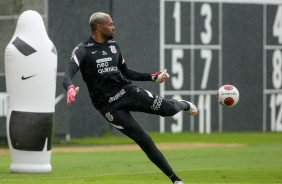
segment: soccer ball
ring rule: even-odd
[[[235,86],[231,85],[225,85],[220,88],[219,89],[217,93],[217,99],[219,103],[220,104],[225,107],[232,107],[236,105],[238,103],[239,99],[239,92]]]

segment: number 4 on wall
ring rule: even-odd
[[[282,5],[280,5],[277,10],[276,15],[273,26],[273,35],[274,37],[278,37],[278,43],[281,44],[282,44]]]

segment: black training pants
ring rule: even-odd
[[[123,133],[135,141],[141,148],[146,154],[151,161],[158,167],[168,176],[174,175],[174,173],[163,155],[156,146],[151,138],[143,129],[135,119],[131,116],[130,111],[136,111],[159,115],[164,116],[172,116],[182,110],[186,108],[186,104],[173,99],[168,100],[164,99],[157,95],[153,94],[146,90],[134,86],[125,91],[122,90],[110,100],[110,103],[106,104],[99,108],[100,113],[116,128]]]

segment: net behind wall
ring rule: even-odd
[[[4,55],[5,49],[6,47],[13,35],[15,30],[18,18],[24,11],[29,10],[34,10],[41,14],[45,24],[45,27],[48,28],[47,23],[47,17],[48,11],[47,13],[48,5],[48,0],[1,0],[0,3],[0,38],[1,42],[0,47],[0,77],[4,77],[5,70],[4,61]]]

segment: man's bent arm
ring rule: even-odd
[[[143,73],[135,71],[130,69],[125,66],[122,71],[122,74],[127,78],[134,81],[149,81],[150,79],[150,74],[148,73]]]
[[[72,62],[70,62],[66,71],[65,72],[62,82],[62,83],[66,91],[70,85],[73,85],[72,80],[72,79],[79,69],[78,65],[76,63]]]

